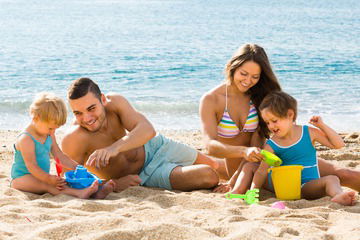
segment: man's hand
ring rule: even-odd
[[[321,129],[321,128],[324,124],[324,123],[321,117],[319,116],[312,116],[312,117],[309,121],[309,123],[316,127]]]
[[[99,169],[99,168],[107,166],[109,164],[109,160],[111,157],[115,157],[118,153],[114,147],[110,146],[105,148],[99,149],[93,152],[89,157],[86,163],[86,165],[90,166],[94,166]]]
[[[113,179],[114,183],[115,181],[115,186],[114,191],[116,192],[120,192],[128,188],[128,187],[135,186],[139,186],[141,182],[141,180],[139,176],[137,175],[127,175],[127,176],[119,178],[120,179]]]
[[[260,149],[256,147],[248,147],[246,151],[246,160],[250,162],[259,162],[263,160],[264,158],[262,154],[260,154]]]
[[[48,183],[51,185],[55,186],[58,190],[63,190],[66,184],[67,184],[65,180],[61,177],[54,175],[50,175],[48,179]]]

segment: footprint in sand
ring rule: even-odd
[[[288,234],[296,236],[298,236],[301,234],[298,231],[292,228],[288,227],[284,228],[282,228],[280,233],[279,236],[279,237],[283,237]]]

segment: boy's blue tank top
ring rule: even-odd
[[[276,143],[270,139],[266,142],[274,151],[277,156],[282,159],[283,163],[281,166],[292,165],[300,165],[304,166],[302,173],[302,184],[306,183],[312,180],[320,178],[318,167],[318,163],[316,154],[316,150],[312,144],[309,132],[308,126],[302,126],[302,135],[299,140],[295,143],[289,146],[281,146]]]
[[[52,144],[52,140],[50,136],[47,137],[45,142],[43,144],[37,140],[30,134],[26,132],[24,132],[19,135],[24,134],[25,134],[31,137],[31,138],[34,142],[35,146],[35,155],[37,163],[40,168],[47,173],[51,172],[50,171],[50,153]],[[27,174],[31,174],[28,170],[26,166],[22,155],[21,152],[16,149],[15,144],[14,145],[14,151],[15,149],[14,158],[14,162],[12,166],[11,173],[12,180],[13,179],[23,176]]]

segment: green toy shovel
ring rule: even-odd
[[[277,156],[274,154],[270,152],[265,150],[261,150],[260,154],[262,154],[265,158],[265,160],[264,160],[269,166],[273,166],[276,167],[281,165],[282,164],[282,160]]]
[[[228,199],[239,198],[244,199],[246,203],[250,205],[251,204],[257,204],[259,201],[259,189],[255,189],[257,188],[250,190],[249,190],[244,194],[232,194],[229,192],[225,194],[225,198]]]

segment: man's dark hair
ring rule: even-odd
[[[97,99],[98,98],[101,102],[101,92],[98,86],[94,81],[89,78],[87,78],[83,77],[76,80],[72,82],[72,83],[68,89],[68,92],[67,97],[72,100],[80,98],[84,96],[89,92],[93,93]]]

